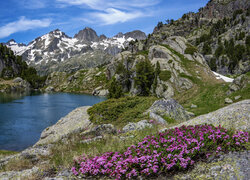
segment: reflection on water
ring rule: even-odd
[[[23,94],[19,93],[5,94],[1,93],[0,96],[0,149],[11,150],[22,150],[34,144],[39,138],[41,133],[45,128],[54,124],[62,117],[66,115],[74,109],[80,106],[92,105],[102,101],[106,98],[95,97],[97,96],[77,94],[60,93],[50,94],[43,94],[36,92],[29,94]]]

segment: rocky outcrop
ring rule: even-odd
[[[75,34],[74,38],[75,38],[81,41],[88,42],[94,41],[95,42],[99,40],[99,38],[94,30],[88,27],[84,28],[86,29],[81,30],[76,34]]]
[[[217,157],[211,157],[208,162],[200,162],[196,164],[195,165],[193,169],[185,173],[179,173],[178,175],[174,175],[172,179],[184,179],[188,180],[195,179],[230,179],[235,180],[239,179],[244,180],[248,180],[250,175],[249,169],[250,163],[250,151],[245,151],[243,152],[231,152],[227,154],[223,154],[216,158]]]
[[[229,88],[229,92],[228,90],[227,93],[228,95],[234,92],[247,87],[248,84],[249,86],[250,82],[250,76],[246,74],[244,74],[234,79],[234,81],[230,84]]]
[[[142,120],[136,123],[131,123],[131,122],[125,126],[123,127],[122,132],[125,133],[129,132],[130,131],[141,130],[146,128],[150,128],[152,127],[152,123],[151,125],[147,120]]]
[[[0,172],[0,180],[5,180],[14,179],[12,180],[26,179],[33,176],[35,174],[39,172],[39,168],[37,167],[33,167],[32,169],[28,169],[20,171],[14,171]]]
[[[227,106],[216,111],[203,115],[197,117],[186,122],[179,124],[178,126],[186,125],[190,125],[207,124],[211,124],[215,126],[219,126],[220,125],[228,129],[236,129],[248,131],[250,130],[250,100],[244,100]]]
[[[170,99],[162,99],[155,102],[154,103],[146,112],[147,113],[149,113],[150,117],[156,120],[160,123],[165,124],[167,124],[166,120],[171,119],[172,119],[177,122],[181,122],[186,121],[191,117],[189,113],[187,113],[185,109],[173,99],[169,98]]]
[[[72,133],[76,133],[81,131],[87,128],[91,123],[89,120],[89,116],[87,113],[87,109],[91,106],[83,106],[85,107],[80,107],[76,109],[71,112],[66,116],[60,119],[56,124],[45,129],[42,133],[40,139],[35,145],[35,146],[44,144],[48,144],[53,143],[60,140],[65,137],[66,137]]]

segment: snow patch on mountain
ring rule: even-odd
[[[216,77],[216,79],[221,79],[226,82],[233,82],[234,79],[227,77],[215,72],[213,72]]]

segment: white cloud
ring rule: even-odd
[[[125,0],[127,1],[121,0],[55,0],[65,7],[65,5],[77,6],[82,7],[88,8],[94,11],[95,12],[87,14],[89,18],[83,17],[82,20],[86,20],[85,22],[99,23],[99,22],[103,25],[107,25],[126,22],[133,19],[141,17],[152,16],[152,10],[148,12],[147,8],[152,7],[160,2],[160,0]]]
[[[24,17],[19,17],[21,18],[17,21],[9,23],[1,27],[0,28],[0,38],[4,38],[9,36],[14,33],[28,30],[38,28],[47,27],[51,24],[51,20],[50,19],[32,20],[27,19]]]
[[[125,0],[127,1],[121,0],[55,0],[58,2],[70,5],[84,5],[89,7],[93,9],[100,10],[105,10],[109,8],[127,9],[136,8],[140,8],[152,6],[157,4],[161,1],[159,0],[143,0],[145,1],[139,0]]]
[[[108,25],[117,23],[121,22],[121,23],[137,18],[144,16],[144,14],[138,11],[130,12],[124,12],[116,9],[110,8],[105,11],[107,12],[101,13],[93,13],[92,15],[98,18],[102,21],[104,25]]]
[[[28,9],[38,9],[45,8],[47,3],[47,0],[18,0],[17,3],[19,3],[23,8]]]

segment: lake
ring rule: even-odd
[[[35,144],[39,139],[42,131],[46,128],[56,123],[60,118],[65,116],[74,109],[81,106],[93,105],[102,101],[106,99],[95,96],[79,94],[60,93],[50,94],[43,94],[35,93],[29,95],[17,94],[4,94],[0,93],[0,150],[10,150],[19,151],[24,149]]]

